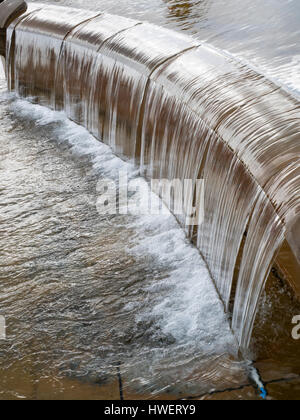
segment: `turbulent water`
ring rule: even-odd
[[[168,393],[176,396],[199,395],[215,388],[222,389],[247,382],[245,364],[237,361],[237,346],[223,308],[206,267],[197,250],[190,245],[173,217],[119,216],[102,217],[96,212],[97,182],[107,176],[117,178],[118,169],[128,170],[131,178],[138,177],[137,168],[113,155],[110,149],[97,141],[86,131],[68,120],[65,114],[47,110],[7,94],[2,80],[1,107],[1,190],[3,198],[1,204],[1,311],[8,319],[8,341],[1,347],[3,379],[1,384],[3,396],[34,397],[25,387],[18,392],[15,378],[22,371],[30,383],[41,382],[43,378],[64,390],[63,378],[79,378],[104,385],[116,374],[116,367],[119,363],[130,393],[142,393],[153,396]],[[297,47],[299,7],[293,2],[270,2],[270,21],[260,10],[261,2],[252,3],[238,10],[236,1],[216,1],[189,2],[163,1],[143,2],[90,2],[88,8],[113,12],[137,19],[148,20],[194,34],[194,47],[203,39],[239,58],[242,69],[247,61],[296,95],[299,89]],[[267,204],[264,194],[257,194],[252,183],[243,185],[251,199],[244,203],[238,219],[221,205],[216,209],[212,193],[207,210],[214,209],[226,229],[234,221],[233,232],[239,225],[239,235],[226,250],[226,261],[219,265],[220,253],[224,250],[225,236],[214,231],[214,224],[208,220],[195,240],[209,263],[224,302],[229,305],[232,278],[240,242],[247,226],[249,213],[255,204],[253,221],[249,225],[245,249],[247,264],[242,264],[236,306],[244,309],[235,311],[233,323],[237,331],[244,331],[243,342],[249,342],[258,298],[265,274],[261,259],[268,265],[283,238],[277,217]],[[40,91],[40,100],[57,108],[60,101],[64,102],[67,116],[81,123],[119,153],[132,156],[136,150],[124,150],[122,139],[129,131],[125,124],[116,125],[114,105],[110,109],[104,101],[99,101],[99,109],[94,109],[95,102],[83,107],[70,93],[76,85],[69,80],[63,99],[57,86],[65,69],[60,68],[51,91]],[[160,126],[150,120],[160,113],[164,115],[163,103],[178,111],[180,104],[169,102],[169,97],[151,86],[144,111],[151,123],[143,128],[142,154],[150,165],[150,177],[157,169],[163,176],[163,169],[155,167],[157,157],[166,154],[168,143],[158,144]],[[132,115],[143,98],[137,98],[149,75],[163,58],[163,54],[126,73],[125,66],[118,70],[135,94],[136,103],[132,102]],[[226,167],[214,166],[214,153],[220,153],[220,146],[215,150],[210,146],[211,164],[205,168],[205,175],[218,174],[208,188],[215,193]],[[264,238],[273,237],[273,243],[262,246],[266,253],[257,256],[252,250],[250,241],[260,242],[259,220],[264,226]],[[156,82],[168,83],[182,64],[179,57],[164,74],[156,75]],[[66,51],[60,51],[60,42],[55,39],[49,43],[49,49],[74,56],[73,66],[77,65],[75,47],[66,43]],[[171,56],[191,46],[178,34],[178,44],[172,44]],[[207,130],[204,124],[193,125],[192,117],[183,117],[184,124],[194,132]],[[107,56],[118,54],[117,43],[127,45],[121,34],[116,43],[107,45]],[[50,72],[40,72],[37,87],[53,83]],[[29,31],[21,42],[39,48],[39,40]],[[102,124],[100,133],[96,114],[101,114],[111,112],[108,125]],[[17,59],[24,64],[30,55],[25,48],[18,51]],[[260,90],[261,99],[267,93],[273,96],[275,105],[280,102],[270,87]],[[238,160],[232,159],[229,164],[238,174],[241,170]],[[196,61],[192,52],[184,57],[190,60],[192,72]],[[115,92],[127,85],[111,83],[110,89]],[[176,175],[177,168],[170,159],[169,174]],[[81,2],[64,0],[63,5],[82,6]],[[16,77],[16,88],[23,91],[22,77]],[[144,148],[147,135],[153,144],[148,151]],[[91,97],[100,96],[96,81]],[[110,75],[111,67],[107,59],[105,73]],[[211,82],[203,66],[204,82]],[[292,119],[297,111],[287,107]],[[232,190],[232,200],[238,200],[236,192]],[[44,66],[40,56],[35,65]],[[194,96],[195,92],[185,89],[185,93]],[[217,140],[207,134],[206,141]],[[248,287],[249,293],[245,300],[244,291]],[[163,138],[168,139],[170,133],[165,132]],[[76,43],[76,32],[71,35]],[[244,277],[250,284],[243,284]],[[110,130],[115,126],[118,132]]]

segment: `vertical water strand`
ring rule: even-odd
[[[97,137],[102,138],[102,132],[99,136],[99,105],[96,99],[97,89],[97,79],[101,74],[101,56],[97,52],[102,44],[106,40],[120,31],[136,25],[136,21],[124,18],[111,16],[105,14],[101,14],[82,24],[74,29],[66,38],[62,49],[61,60],[59,65],[56,91],[63,90],[64,94],[63,103],[59,103],[58,97],[56,107],[64,107],[67,114],[71,119],[87,127]]]
[[[14,61],[15,63],[14,48],[14,43],[15,41],[14,36],[15,26],[15,22],[14,22],[10,24],[11,25],[7,28],[6,35],[6,76],[7,80],[8,90],[11,91],[14,89],[15,81],[15,74],[14,70],[15,68]]]
[[[29,3],[27,6],[27,11],[19,17],[12,22],[7,29],[6,34],[6,73],[8,88],[10,91],[14,89],[15,81],[15,30],[17,26],[24,18],[41,9],[41,5],[39,4]]]
[[[280,171],[273,176],[265,186],[265,190],[268,191],[268,194],[279,216],[285,223],[287,229],[290,233],[294,232],[295,240],[294,248],[295,254],[299,259],[299,235],[297,235],[299,226],[300,200],[300,154],[298,155],[292,155],[293,157],[288,164],[282,166]],[[297,141],[295,137],[295,142]]]
[[[300,152],[298,155],[294,154],[288,165],[282,165],[281,170],[273,176],[265,187],[268,192],[270,198],[276,207],[278,215],[284,223],[286,228],[285,240],[281,250],[276,260],[276,264],[279,266],[281,271],[289,282],[298,297],[300,297],[300,285],[299,281],[300,277],[300,199]],[[295,142],[299,141],[295,136]]]
[[[230,112],[230,104],[220,112],[220,103],[213,100],[213,90],[204,95],[204,90],[211,89],[211,70],[205,62],[200,61],[196,50],[182,55],[155,74],[149,86],[145,109],[145,115],[142,136],[141,168],[145,167],[147,176],[173,179],[177,177],[197,179],[201,178],[205,179],[205,220],[201,227],[186,228],[190,236],[197,236],[197,244],[209,265],[214,279],[226,307],[228,309],[234,271],[238,255],[251,211],[258,192],[258,187],[251,175],[240,161],[207,124],[199,116],[198,99],[206,102],[205,110],[209,111],[211,124],[215,119],[215,124]],[[182,84],[182,91],[177,90],[173,80]],[[197,76],[201,67],[205,71],[200,80]],[[222,72],[219,84],[224,83]],[[186,74],[181,70],[185,62]],[[210,111],[207,101],[211,103]]]
[[[101,23],[101,42],[98,42],[97,55],[95,62],[94,81],[89,93],[89,105],[86,110],[87,118],[92,121],[92,130],[98,138],[100,138],[107,142],[115,151],[125,155],[126,150],[116,144],[118,119],[118,102],[120,86],[113,86],[119,83],[119,79],[109,78],[113,75],[116,76],[120,70],[116,64],[115,58],[106,57],[102,52],[102,48],[107,43],[113,40],[114,38],[141,24],[141,22],[126,18],[105,14]],[[123,114],[124,125],[128,124],[125,118],[127,110],[120,110]],[[107,128],[106,113],[109,112],[109,122]],[[124,131],[124,135],[128,137],[130,128]],[[126,107],[126,99],[123,103],[123,108]],[[114,97],[109,95],[116,95],[115,102]],[[124,78],[121,71],[121,79]],[[94,108],[95,103],[99,104]],[[103,78],[103,73],[107,75]],[[130,153],[126,155],[131,157]],[[134,96],[132,96],[131,101],[133,100]],[[112,131],[108,129],[110,126]]]
[[[241,348],[245,349],[249,346],[257,308],[259,299],[271,268],[271,265],[284,240],[285,229],[269,200],[262,191],[255,206],[248,229],[239,276],[234,306],[232,326],[237,336]]]
[[[206,124],[179,99],[171,95],[161,86],[152,81],[149,85],[145,103],[144,116],[141,139],[141,147],[140,170],[149,178],[173,180],[180,180],[183,186],[184,180],[192,180],[193,183],[202,178],[202,166],[205,159],[207,146],[211,133]],[[191,238],[195,229],[191,226],[186,226],[186,231]],[[177,217],[185,228],[186,213]],[[172,202],[173,208],[180,203]],[[193,201],[193,196],[189,198]]]
[[[67,113],[68,117],[79,124],[83,124],[80,103],[80,97],[83,96],[82,87],[82,81],[80,77],[84,77],[85,81],[88,77],[91,69],[89,65],[88,54],[91,51],[87,48],[83,49],[83,56],[77,56],[74,54],[68,57],[68,62],[66,59],[67,44],[69,39],[72,38],[73,34],[82,31],[85,26],[94,21],[101,13],[95,13],[92,15],[87,14],[86,18],[72,28],[65,36],[62,43],[59,58],[57,65],[55,79],[55,110],[63,110]],[[71,105],[71,98],[68,94],[69,90],[67,85],[68,81],[66,76],[72,70],[72,77],[70,81],[73,87],[73,100],[75,101],[74,108],[74,113]]]
[[[13,47],[15,25],[13,22],[8,28],[6,32],[6,74],[7,80],[8,90],[11,91],[14,89],[15,80],[14,73],[14,63],[15,59],[13,50],[14,46]]]
[[[205,181],[205,216],[204,223],[199,227],[197,244],[208,263],[220,294],[227,310],[229,309],[229,304],[233,278],[238,255],[251,212],[258,193],[258,188],[255,182],[242,164],[224,143],[213,136],[211,141],[203,174]]]

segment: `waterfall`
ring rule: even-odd
[[[132,159],[147,178],[205,179],[205,219],[201,226],[185,227],[187,234],[203,255],[227,311],[232,310],[232,326],[243,349],[249,346],[259,299],[273,263],[283,246],[288,246],[291,257],[297,261],[293,272],[299,274],[299,240],[295,234],[300,208],[300,108],[297,100],[263,76],[231,56],[184,35],[145,23],[110,15],[60,7],[31,4],[26,13],[11,24],[7,33],[7,72],[10,89],[25,97],[32,97],[42,104],[58,110],[64,110],[70,119],[85,126],[94,136],[111,146],[116,153]],[[294,278],[294,287],[299,290],[299,278]]]

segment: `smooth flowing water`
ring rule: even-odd
[[[277,27],[272,32],[258,3],[238,11],[236,2],[190,2],[126,2],[121,13],[120,3],[90,2],[88,8],[118,13],[135,19],[145,19],[193,34],[193,40],[178,33],[171,44],[166,32],[155,30],[161,44],[152,41],[153,27],[129,19],[107,17],[96,12],[72,12],[68,29],[63,16],[53,15],[63,30],[51,38],[53,27],[43,26],[43,37],[34,33],[34,17],[23,20],[10,45],[16,49],[10,71],[10,86],[23,95],[37,97],[40,103],[65,110],[67,116],[85,127],[119,154],[130,157],[148,177],[193,178],[201,176],[208,181],[206,197],[206,219],[201,229],[190,229],[186,232],[201,251],[210,269],[210,275],[197,250],[190,245],[173,217],[100,217],[96,210],[96,183],[104,176],[117,177],[117,169],[127,169],[133,178],[138,176],[137,166],[115,157],[107,146],[101,145],[86,131],[67,120],[65,114],[54,112],[7,95],[2,84],[3,169],[1,223],[3,227],[3,287],[1,313],[10,314],[9,338],[3,349],[3,395],[28,397],[23,388],[17,396],[12,378],[25,369],[30,383],[45,381],[64,393],[68,387],[61,378],[78,378],[103,384],[109,383],[120,363],[130,393],[143,393],[153,396],[168,393],[175,396],[199,395],[212,390],[238,386],[246,382],[247,364],[238,362],[236,342],[211,279],[212,275],[227,310],[231,303],[234,275],[242,245],[243,251],[235,293],[232,325],[243,348],[249,345],[259,299],[275,254],[284,241],[283,219],[292,223],[299,207],[299,155],[296,140],[299,135],[299,106],[296,98],[299,86],[295,37],[300,36],[294,20],[299,10],[295,2],[272,2],[272,17]],[[198,47],[203,39],[230,53],[227,58],[208,46]],[[38,13],[39,20],[52,20],[49,11]],[[249,177],[244,167],[245,163],[256,179]],[[267,82],[262,73],[275,81],[277,85]],[[249,62],[259,69],[259,74],[250,69]],[[235,55],[240,60],[236,66],[231,64]],[[85,19],[93,20],[72,30]],[[281,84],[291,95],[277,89]],[[131,106],[124,110],[124,97]],[[114,37],[116,23],[121,33]],[[75,1],[63,5],[82,6]],[[256,88],[253,94],[248,79]],[[252,243],[261,245],[260,253]],[[40,69],[32,75],[30,68]],[[289,16],[288,25],[282,21]],[[229,95],[234,86],[235,95]]]

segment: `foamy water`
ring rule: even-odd
[[[159,216],[144,215],[110,216],[98,215],[96,209],[98,181],[108,177],[117,181],[120,170],[128,172],[128,179],[140,179],[137,169],[129,162],[125,162],[113,154],[109,147],[99,142],[84,129],[67,119],[65,115],[4,93],[0,104],[6,115],[2,125],[7,137],[2,139],[2,167],[3,175],[0,187],[6,198],[1,209],[1,224],[4,235],[0,245],[5,256],[2,261],[2,271],[5,275],[0,294],[0,303],[11,327],[2,367],[6,375],[11,375],[4,366],[18,365],[28,352],[37,354],[31,364],[38,366],[42,376],[88,377],[92,382],[96,372],[100,372],[107,377],[113,372],[115,363],[122,361],[122,371],[130,389],[155,395],[164,392],[197,394],[210,389],[238,383],[245,375],[245,365],[237,360],[237,346],[222,306],[205,265],[198,251],[189,243],[174,217],[169,213]],[[11,353],[10,344],[18,348],[18,353]],[[159,199],[148,191],[154,201]],[[68,339],[60,335],[63,329]],[[188,374],[190,383],[185,383]]]

